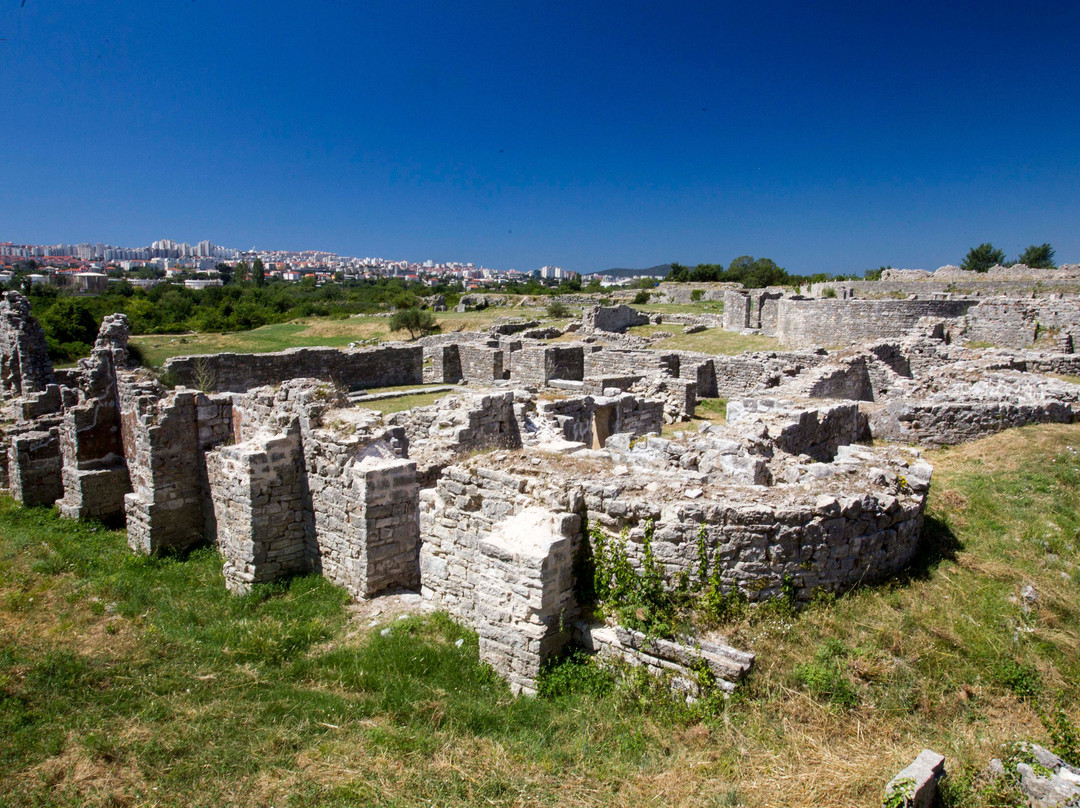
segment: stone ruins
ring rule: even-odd
[[[961,297],[937,293],[912,299],[865,300],[848,293],[813,299],[786,291],[720,289],[724,315],[662,315],[691,329],[720,328],[777,336],[786,349],[730,356],[673,350],[624,330],[661,319],[626,307],[591,308],[564,332],[529,322],[500,323],[486,333],[437,335],[412,343],[348,349],[308,348],[256,355],[224,354],[170,358],[158,376],[131,364],[125,316],[106,317],[91,356],[70,370],[53,369],[25,297],[8,291],[0,304],[0,395],[4,400],[0,484],[24,505],[55,505],[63,516],[125,523],[132,551],[154,555],[212,541],[223,556],[224,585],[236,592],[294,573],[319,572],[357,598],[410,589],[477,631],[481,655],[520,693],[533,693],[542,663],[570,642],[664,672],[690,690],[703,663],[727,690],[751,667],[753,656],[715,641],[654,639],[620,626],[593,622],[575,594],[576,563],[591,530],[625,538],[629,560],[640,567],[646,543],[670,582],[699,568],[699,536],[724,586],[754,602],[792,591],[801,599],[882,579],[903,569],[916,554],[932,470],[914,446],[952,445],[1021,424],[1075,421],[1080,407],[1080,362],[1072,347],[1080,311],[1077,297]],[[447,392],[434,404],[385,415],[367,407],[371,388],[418,386]],[[726,421],[693,419],[699,400],[728,398]]]

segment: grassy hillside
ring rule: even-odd
[[[353,620],[343,592],[316,577],[302,577],[237,598],[224,592],[217,553],[203,548],[185,558],[145,559],[129,554],[122,533],[60,520],[51,509],[23,509],[0,501],[0,805],[590,805],[679,806],[874,805],[887,779],[927,745],[948,756],[948,805],[1013,805],[1004,789],[980,783],[977,772],[1011,740],[1030,739],[1076,754],[1080,671],[1080,509],[1079,426],[1049,426],[1011,431],[966,447],[928,453],[936,468],[925,542],[917,566],[903,579],[818,601],[798,615],[777,607],[732,617],[722,630],[735,644],[758,652],[757,669],[733,699],[679,707],[640,678],[615,679],[589,664],[565,664],[547,676],[542,697],[516,700],[478,660],[475,637],[439,615],[370,625]]]

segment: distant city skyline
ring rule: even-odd
[[[271,0],[228,3],[142,4],[103,1],[0,4],[0,88],[10,113],[0,135],[5,193],[0,199],[0,222],[9,238],[146,245],[159,232],[213,234],[233,246],[471,261],[494,267],[532,268],[552,264],[578,271],[731,260],[742,254],[771,258],[794,274],[856,273],[883,265],[929,268],[960,261],[969,248],[988,240],[1012,258],[1029,245],[1050,242],[1060,261],[1080,260],[1080,64],[1070,57],[1080,6],[1056,2],[957,4],[670,3],[554,2],[538,7],[481,0],[451,5],[405,0],[392,4],[294,4]]]

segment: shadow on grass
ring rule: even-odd
[[[942,561],[954,561],[964,545],[954,532],[947,520],[928,514],[924,518],[922,531],[913,557],[908,567],[900,576],[900,580],[926,580]]]

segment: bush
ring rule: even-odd
[[[834,287],[829,286],[822,289],[822,298],[833,299],[837,297],[837,293]]]
[[[547,316],[554,319],[563,319],[569,317],[570,314],[569,309],[566,305],[559,301],[553,301],[548,304],[546,310]]]
[[[633,304],[640,305],[646,304],[650,301],[651,294],[647,291],[642,290],[638,292],[633,299]]]

